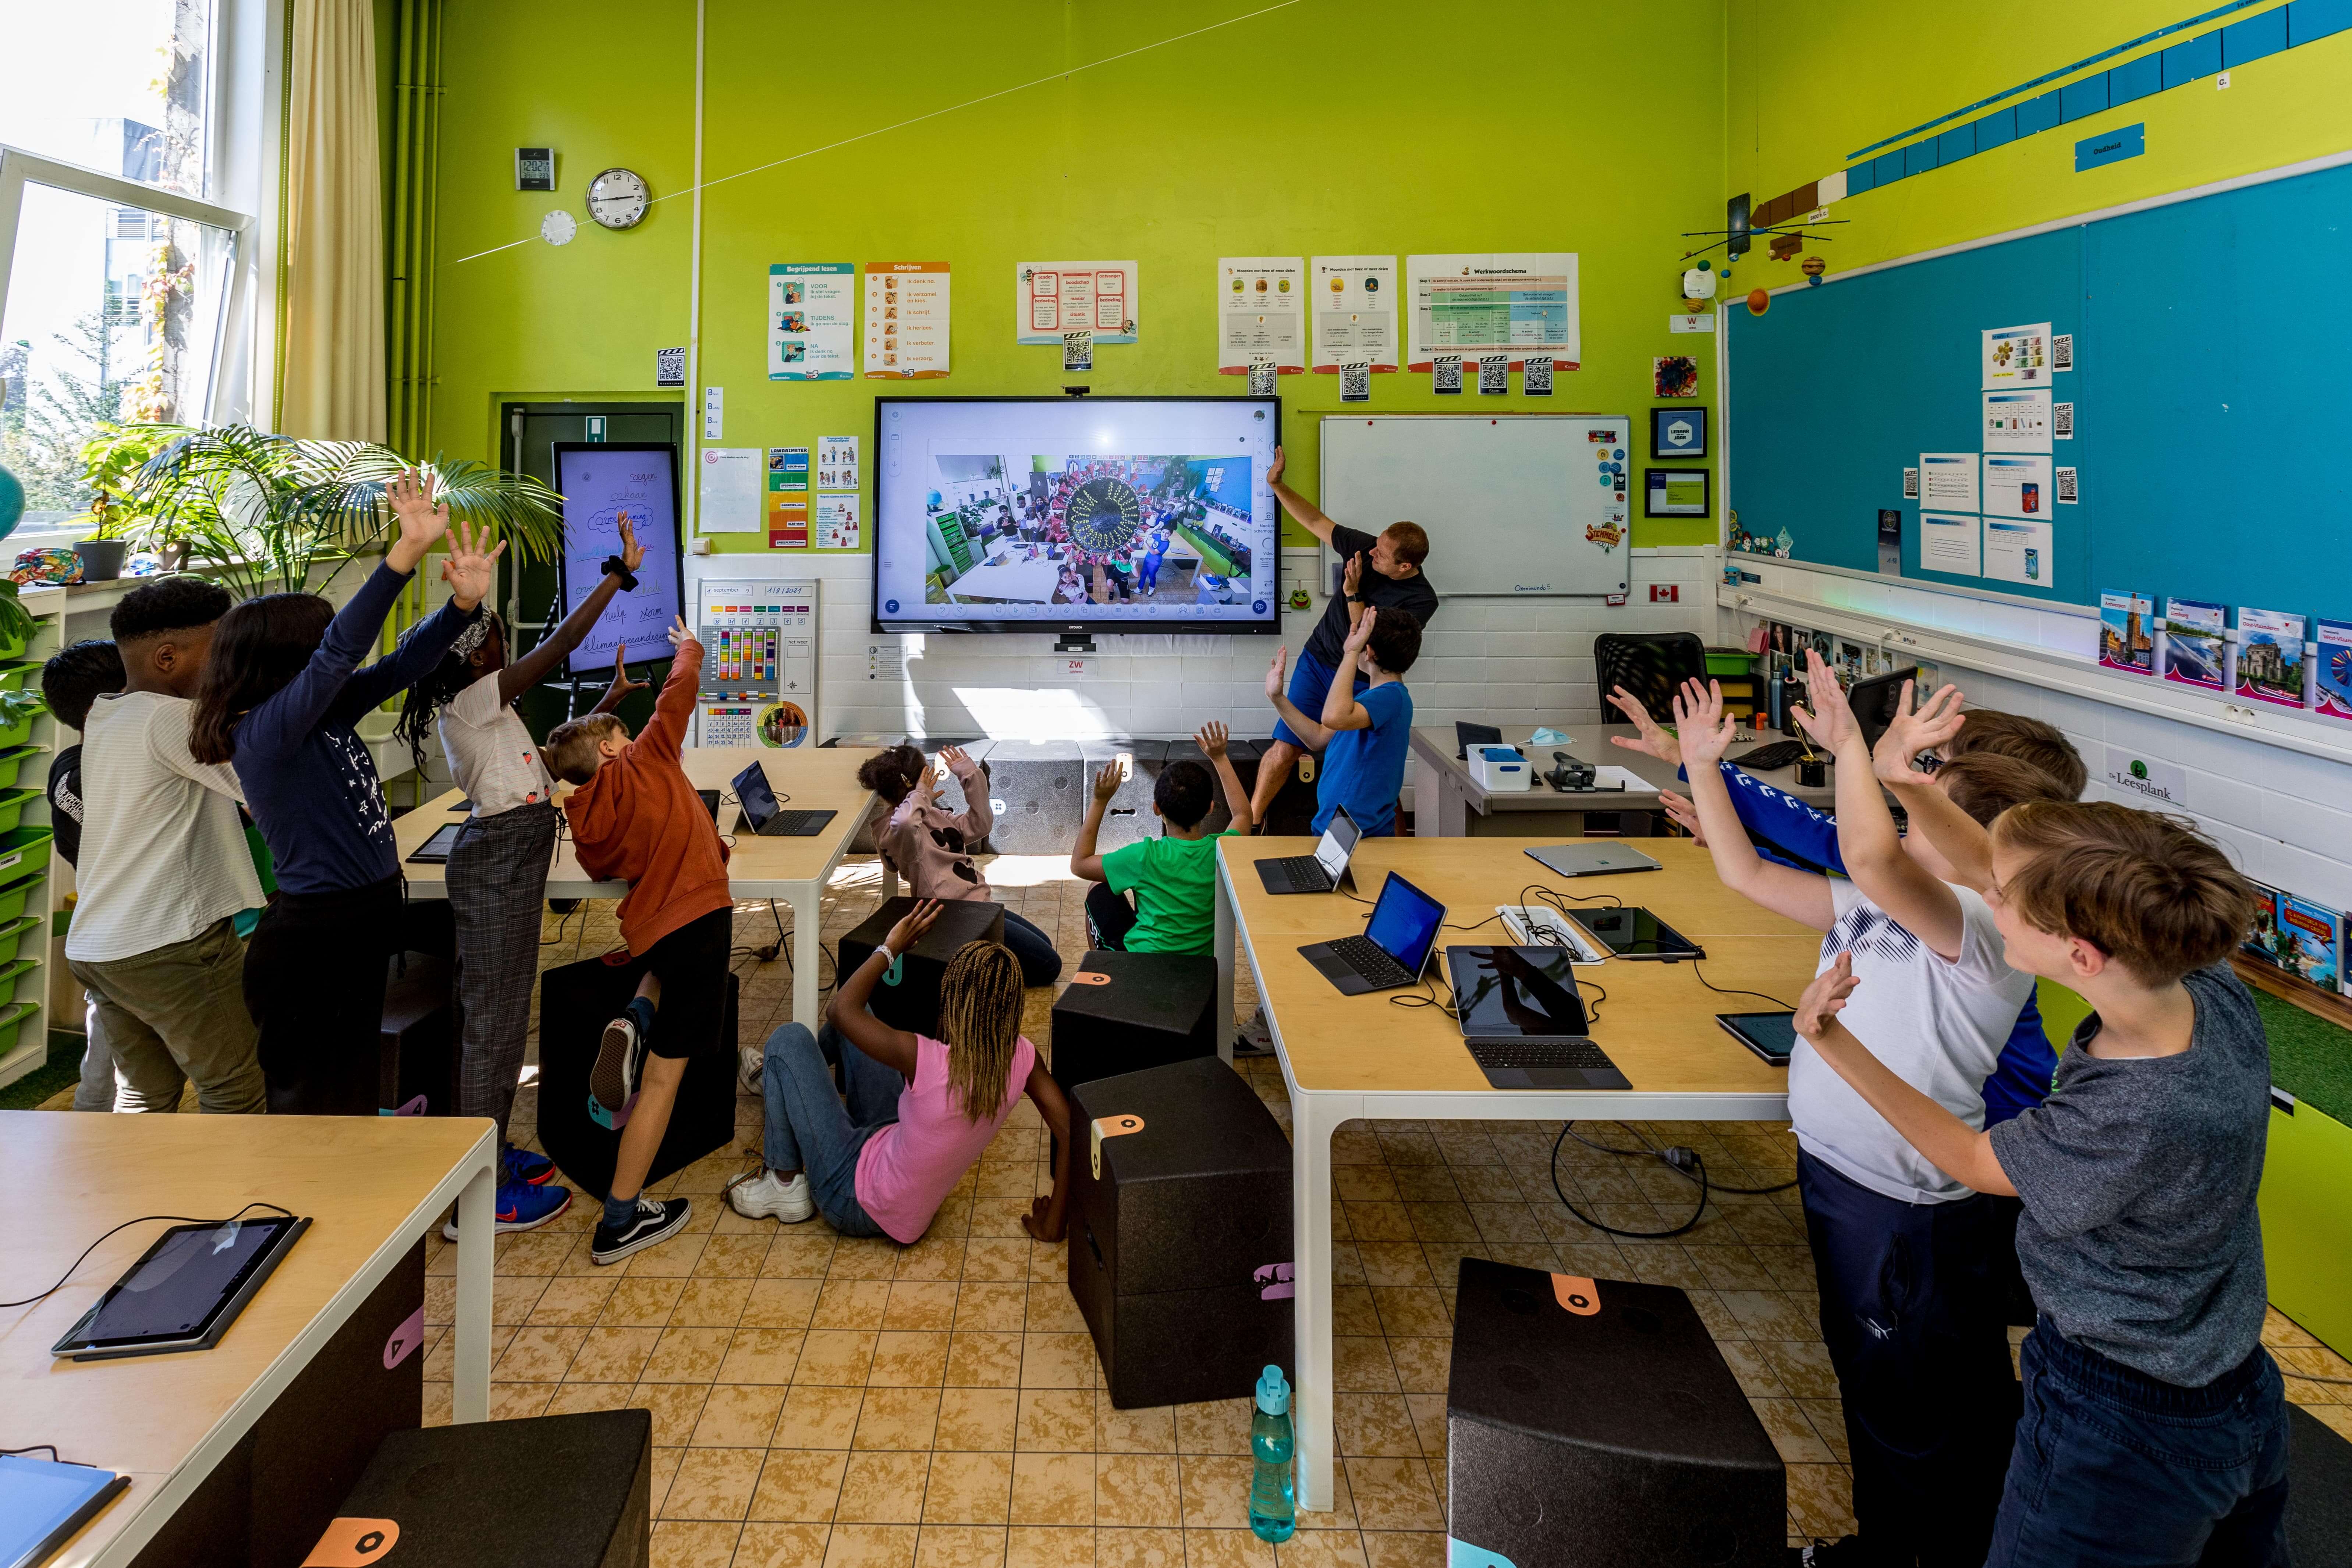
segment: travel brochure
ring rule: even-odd
[[[2238,613],[2238,646],[2236,662],[2236,695],[2295,709],[2305,707],[2305,619],[2302,616],[2241,606]]]
[[[2100,596],[2100,639],[2099,664],[2103,668],[2144,675],[2153,673],[2153,640],[2152,601],[2147,596],[2130,593],[2103,592]]]
[[[2317,658],[2315,674],[2315,709],[2322,716],[2352,721],[2352,623],[2321,618],[2316,622]]]
[[[2216,603],[2173,598],[2167,600],[2163,627],[2166,647],[2163,674],[2166,679],[2215,690],[2226,689],[2226,606]]]

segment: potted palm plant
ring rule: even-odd
[[[562,550],[562,498],[538,480],[468,459],[415,464],[377,443],[298,439],[238,425],[208,429],[132,427],[169,431],[169,439],[138,470],[128,487],[127,502],[152,521],[156,536],[185,543],[192,556],[239,595],[309,590],[314,567],[326,557],[372,554],[384,542],[390,517],[383,500],[386,482],[414,466],[430,476],[456,518],[495,528],[525,560],[552,562]]]

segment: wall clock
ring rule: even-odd
[[[584,204],[591,217],[604,227],[618,230],[633,227],[642,220],[649,204],[649,189],[641,176],[627,168],[611,167],[594,176],[588,187]]]

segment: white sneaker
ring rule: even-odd
[[[810,1184],[804,1171],[785,1181],[772,1171],[762,1170],[758,1175],[739,1180],[729,1186],[728,1198],[734,1210],[748,1217],[773,1217],[785,1224],[797,1224],[810,1219],[815,1212]]]
[[[739,1047],[739,1085],[742,1093],[753,1099],[763,1098],[764,1052],[762,1048],[752,1047]]]

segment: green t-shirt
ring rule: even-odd
[[[1135,891],[1139,919],[1125,939],[1127,951],[1207,954],[1213,950],[1216,838],[1231,833],[1192,839],[1160,837],[1142,840],[1101,857],[1107,882],[1115,892]]]

